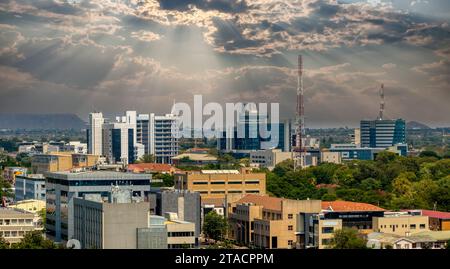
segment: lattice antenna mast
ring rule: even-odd
[[[302,139],[305,133],[304,122],[305,122],[304,109],[304,98],[303,75],[303,62],[302,55],[298,55],[298,79],[297,96],[296,119],[296,124],[295,145],[294,150],[295,154],[294,159],[294,170],[296,170],[298,165],[303,166],[301,163],[304,159],[302,155],[303,155],[303,150]]]
[[[381,84],[380,90],[379,95],[380,93],[380,106],[379,115],[378,119],[381,120],[383,119],[383,115],[385,107],[385,100],[384,96],[385,98],[384,91],[384,84]]]

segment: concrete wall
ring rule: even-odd
[[[149,203],[144,202],[142,203],[112,204],[104,204],[103,207],[104,212],[103,217],[104,228],[103,233],[103,249],[137,249],[137,229],[139,228],[148,227],[149,223],[149,209],[150,211]]]

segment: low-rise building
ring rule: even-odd
[[[175,165],[185,165],[204,166],[210,164],[215,164],[219,163],[217,157],[207,153],[183,153],[176,156],[172,157],[172,163]]]
[[[288,159],[292,159],[293,155],[292,156],[292,152],[284,152],[280,149],[268,149],[266,150],[260,150],[252,152],[250,152],[250,164],[253,165],[260,167],[267,168],[271,170],[279,163]]]
[[[377,206],[365,203],[354,202],[346,201],[322,201],[322,213],[325,219],[342,219],[342,227],[350,228],[354,228],[358,229],[362,233],[368,233],[372,232],[373,226],[373,217],[384,217],[384,213],[386,210]]]
[[[294,200],[265,196],[248,194],[238,201],[229,204],[228,212],[229,222],[231,227],[229,236],[239,244],[252,245],[258,248],[267,248],[271,249],[282,248],[295,248],[301,239],[297,232],[300,224],[298,217],[300,213],[319,213],[321,209],[321,204],[319,200]]]
[[[137,233],[138,235],[138,249],[172,249],[191,248],[195,248],[196,244],[195,231],[195,224],[193,223],[178,220],[176,213],[167,213],[166,217],[154,215],[150,216],[150,225],[146,228],[139,228]]]
[[[407,211],[411,214],[415,214],[423,216],[428,216],[429,220],[429,229],[435,231],[450,231],[450,214],[449,212],[445,212],[429,210],[409,210]]]
[[[126,167],[128,172],[139,173],[150,173],[154,174],[155,173],[168,174],[172,174],[176,172],[181,171],[180,170],[173,166],[169,164],[157,163],[140,163],[136,164],[130,164]]]
[[[315,248],[322,249],[327,248],[334,236],[334,232],[342,229],[342,219],[325,219],[324,213],[299,213],[299,224],[297,227],[297,232],[299,239],[297,243],[297,248],[304,249]]]
[[[266,192],[266,173],[254,173],[249,169],[243,168],[240,170],[207,170],[195,171],[179,172],[174,175],[175,185],[175,189],[195,191],[200,193],[202,198],[225,198],[226,195],[231,194],[259,194],[264,195]]]
[[[15,208],[0,208],[0,237],[4,238],[9,244],[19,243],[26,233],[39,229],[34,222],[34,214],[26,211]]]
[[[54,152],[47,154],[38,154],[33,156],[31,162],[31,169],[33,173],[41,174],[47,172],[68,171],[72,169],[79,168],[92,167],[96,165],[98,161],[99,156],[95,155],[85,154],[81,154],[62,152]]]
[[[446,248],[447,243],[450,238],[450,231],[428,231],[418,233],[408,236],[402,236],[395,234],[384,233],[376,232],[371,233],[367,235],[367,247],[375,249],[385,249],[389,248],[394,249],[442,249]]]
[[[195,237],[194,244],[198,246],[198,238],[200,237],[201,229],[201,222],[202,218],[201,213],[201,198],[199,193],[187,190],[178,190],[162,189],[155,192],[152,191],[152,195],[154,194],[156,196],[155,203],[156,201],[155,215],[165,216],[170,213],[175,213],[177,216],[176,221],[183,221],[193,223],[195,227],[194,232],[195,232],[194,237]],[[176,218],[171,218],[174,220]]]
[[[25,200],[19,201],[14,204],[10,205],[8,205],[8,208],[13,208],[28,212],[34,214],[33,223],[36,228],[36,229],[43,230],[44,223],[43,222],[42,218],[42,214],[45,209],[46,204],[45,200],[39,200],[32,199],[28,200]]]
[[[45,184],[45,177],[41,174],[30,174],[24,175],[16,176],[15,187],[15,200],[18,201],[33,199],[45,201],[45,191],[46,193]]]
[[[386,233],[393,234],[401,236],[408,236],[419,232],[428,231],[429,229],[429,223],[428,216],[411,215],[405,212],[386,212],[383,217],[373,217],[373,231],[376,232]]]
[[[21,167],[5,167],[3,171],[3,178],[10,183],[14,185],[17,176],[22,176],[27,174],[27,168]]]
[[[342,156],[341,152],[335,152],[325,151],[321,151],[321,163],[330,163],[341,164],[342,162]]]

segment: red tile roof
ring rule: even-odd
[[[252,204],[263,206],[265,209],[277,211],[281,211],[282,209],[282,198],[273,197],[260,195],[251,194],[248,194],[236,202],[237,203],[239,204],[244,203],[254,203]]]
[[[325,210],[330,210],[338,212],[348,212],[369,211],[384,211],[386,210],[377,206],[365,203],[354,202],[344,201],[322,201],[322,209]]]
[[[137,164],[129,164],[128,166],[128,170],[137,173],[149,171],[147,172],[165,172],[178,171],[178,169],[174,167],[169,164],[151,163],[141,163]]]
[[[431,210],[421,210],[423,216],[427,216],[432,218],[443,219],[450,219],[450,212],[433,211]]]

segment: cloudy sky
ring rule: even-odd
[[[131,109],[144,113],[168,113],[174,101],[191,103],[194,94],[202,94],[205,102],[279,102],[282,118],[294,116],[296,87],[296,54],[303,54],[305,63],[306,121],[308,127],[345,126],[356,126],[361,118],[375,118],[378,112],[378,88],[381,83],[386,84],[386,117],[420,121],[435,126],[450,126],[450,0],[282,0],[0,0],[0,113],[13,112],[42,113],[76,113],[85,120],[90,111],[97,110],[109,114]]]

